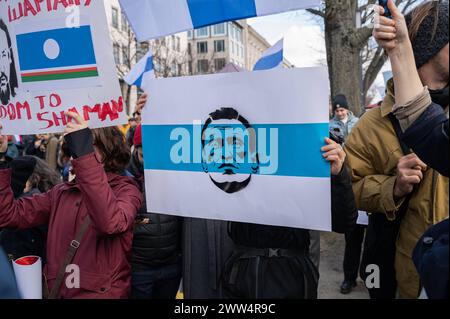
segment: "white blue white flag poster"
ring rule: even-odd
[[[260,59],[258,60],[253,69],[254,71],[258,71],[271,69],[283,66],[284,56],[284,39],[282,39],[276,43],[276,44],[265,51]]]
[[[148,83],[144,89],[152,96],[143,112],[143,143],[147,205],[149,211],[170,215],[312,229],[327,231],[331,230],[330,166],[323,158],[320,150],[328,133],[328,105],[329,87],[327,69],[321,68],[275,69],[262,72],[248,72],[162,79]]]
[[[129,85],[135,85],[140,88],[146,85],[146,81],[152,80],[156,78],[155,74],[153,62],[153,56],[151,51],[149,51],[135,64],[127,75],[123,78],[125,82]]]
[[[320,0],[119,0],[122,7],[137,38],[140,42],[180,32],[194,29],[223,22],[273,14],[289,11],[316,7],[320,5]]]
[[[29,134],[62,132],[68,121],[64,113],[68,110],[78,113],[86,120],[92,128],[120,125],[126,123],[127,119],[116,71],[106,14],[103,1],[86,1],[55,1],[45,4],[41,1],[0,1],[0,120],[5,134]]]

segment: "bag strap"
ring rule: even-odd
[[[402,140],[403,132],[401,128],[400,123],[396,117],[393,113],[389,113],[389,118],[395,131],[397,137],[404,155],[407,155],[412,153],[410,147]]]
[[[56,299],[59,293],[61,285],[63,281],[66,272],[66,268],[72,261],[79,247],[82,240],[88,229],[91,222],[90,218],[91,217],[87,216],[76,234],[75,239],[71,241],[65,257],[64,261],[59,270],[56,278],[55,283],[47,299]]]
[[[396,117],[393,113],[389,113],[389,115],[388,115],[393,127],[404,155],[407,155],[412,153],[411,149],[402,139],[403,132],[401,128],[399,120]],[[410,193],[406,198],[404,202],[398,211],[396,220],[399,224],[405,215],[409,205],[410,200],[412,196]]]

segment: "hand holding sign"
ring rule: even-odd
[[[327,144],[326,146],[322,147],[321,151],[324,153],[323,156],[331,165],[331,171],[332,175],[338,175],[341,171],[345,161],[346,155],[344,151],[341,146],[332,140],[328,138],[324,138]]]
[[[68,134],[88,128],[88,124],[79,114],[72,112],[65,112],[65,115],[69,117],[71,120],[75,120],[75,124],[71,121],[69,121],[64,131],[65,134]]]

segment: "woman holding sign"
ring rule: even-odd
[[[134,219],[142,201],[141,193],[133,180],[125,176],[125,167],[129,164],[130,154],[125,144],[123,136],[116,127],[91,130],[78,114],[67,112],[67,116],[72,119],[65,129],[65,142],[72,158],[72,162],[76,177],[74,182],[61,184],[46,193],[27,198],[15,200],[10,185],[11,172],[3,154],[7,146],[7,137],[0,135],[0,191],[3,195],[0,199],[0,227],[24,229],[48,224],[47,261],[44,272],[50,298],[127,298],[130,291],[131,271],[129,260],[131,250]]]

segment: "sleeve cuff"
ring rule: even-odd
[[[428,90],[428,87],[425,86],[422,92],[410,101],[404,105],[394,105],[393,111],[398,120],[403,131],[407,130],[422,114],[432,103],[431,97]]]
[[[381,192],[381,200],[388,219],[393,220],[395,219],[395,214],[400,208],[404,202],[406,198],[402,198],[395,202],[394,195],[394,189],[395,183],[397,176],[392,176],[382,185]]]
[[[94,152],[92,132],[89,128],[87,128],[65,135],[65,140],[67,144],[70,151],[70,155],[75,159]]]

